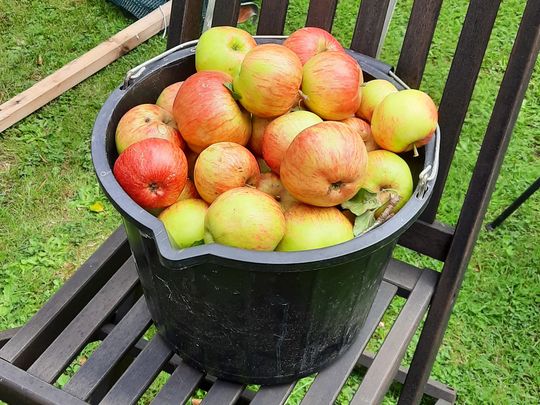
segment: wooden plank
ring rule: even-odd
[[[403,290],[407,292],[406,294],[401,294],[407,298],[408,292],[412,291],[418,280],[422,272],[422,270],[417,267],[395,259],[391,259],[384,273],[384,280],[396,286],[399,290]]]
[[[403,246],[410,249],[431,257],[440,261],[444,261],[448,254],[454,233],[454,229],[448,225],[438,222],[434,222],[433,224],[418,220],[407,230],[400,236],[398,243]]]
[[[105,285],[58,336],[54,341],[28,369],[30,373],[44,381],[51,383],[57,378],[87,342],[94,333],[122,300],[138,282],[138,278],[134,259],[131,257],[110,279]]]
[[[187,402],[192,394],[205,374],[182,362],[175,370],[166,383],[155,397],[151,403],[151,405],[158,405],[183,404]]]
[[[287,399],[294,388],[297,382],[286,384],[282,384],[271,386],[265,386],[261,387],[259,391],[255,395],[253,399],[250,403],[250,405],[282,405],[286,403]]]
[[[416,285],[393,325],[371,366],[365,375],[359,388],[350,404],[352,405],[381,403],[398,369],[401,361],[414,334],[427,309],[438,279],[438,273],[431,270],[424,270]]]
[[[2,348],[11,338],[17,334],[17,332],[21,329],[19,326],[18,328],[14,328],[6,330],[0,332],[0,348]]]
[[[417,403],[421,396],[421,389],[429,377],[438,349],[442,341],[448,321],[481,227],[483,219],[523,100],[540,48],[540,2],[536,0],[528,0],[518,32],[479,154],[476,164],[456,227],[455,235],[429,312],[422,331],[400,399],[400,404]]]
[[[354,368],[360,356],[391,302],[398,288],[386,282],[383,282],[378,292],[365,324],[361,330],[359,335],[349,349],[335,361],[319,373],[312,384],[301,403],[303,405],[333,405],[348,377]]]
[[[330,32],[332,27],[337,5],[337,0],[311,0],[309,5],[306,23],[306,26],[318,27]]]
[[[120,322],[114,328],[97,349],[63,388],[66,392],[84,400],[88,400],[92,394],[104,380],[106,380],[116,365],[129,350],[142,336],[151,323],[151,318],[146,305],[144,297],[140,297],[138,301]]]
[[[201,403],[201,405],[233,405],[240,396],[244,390],[244,386],[240,384],[235,383],[222,380],[217,380],[212,386],[205,397]]]
[[[157,334],[137,357],[126,371],[120,378],[103,399],[99,405],[135,404],[150,385],[163,366],[172,356],[173,352],[169,345]]]
[[[86,405],[86,403],[59,389],[42,381],[4,360],[0,359],[0,398],[5,401],[11,404],[23,405],[30,404],[55,405],[61,404],[64,405]]]
[[[352,40],[351,45],[351,49],[364,54],[374,57],[378,57],[380,50],[382,46],[387,28],[397,0],[363,0],[360,5]]]
[[[169,49],[180,44],[182,41],[182,33],[184,29],[184,16],[186,12],[186,3],[190,3],[190,0],[171,0],[171,8],[169,22],[167,41],[167,49]],[[202,4],[202,2],[198,1],[197,2]]]
[[[423,74],[426,61],[436,25],[442,2],[442,0],[415,0],[412,10],[396,70],[396,74],[412,88],[419,88]]]
[[[212,22],[212,27],[217,26],[236,26],[239,14],[240,6],[240,0],[215,0],[215,5],[213,17]]]
[[[257,32],[258,35],[282,35],[286,20],[286,16],[288,8],[289,0],[263,0],[262,2]]]
[[[46,348],[81,310],[129,256],[130,252],[123,225],[116,230],[66,282],[53,297],[49,299],[30,321],[23,326],[15,336],[0,349],[0,357],[21,368],[27,368]]]
[[[446,182],[450,167],[476,82],[500,4],[502,0],[472,0],[469,5],[459,40],[439,106],[439,125],[441,129],[441,144],[438,173],[432,196],[428,205],[420,218],[429,223],[434,221]],[[463,63],[464,59],[468,63]]]
[[[157,9],[83,55],[66,65],[0,106],[0,133],[95,73],[125,54],[163,29],[163,12]],[[161,7],[167,20],[170,14],[171,5],[170,1]]]

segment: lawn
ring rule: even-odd
[[[23,325],[120,223],[120,218],[99,189],[93,171],[89,150],[90,133],[96,114],[108,95],[121,81],[125,71],[164,50],[165,40],[157,36],[0,135],[0,330]],[[540,395],[540,273],[540,232],[538,228],[540,197],[538,192],[495,232],[482,231],[433,372],[433,377],[458,389],[459,404],[536,404]],[[0,0],[0,103],[4,102],[125,27],[134,21],[105,0]],[[456,223],[482,137],[496,96],[525,2],[521,0],[505,0],[502,4],[461,137],[441,205],[438,219],[452,224]],[[540,175],[540,66],[538,62],[489,208],[487,219],[491,220]],[[440,98],[467,6],[468,0],[444,1],[422,86],[437,102]],[[390,63],[396,62],[412,0],[401,0],[398,4],[381,57]],[[339,4],[333,32],[345,45],[350,42],[359,0],[341,0]],[[286,28],[287,33],[303,25],[308,0],[291,0]],[[399,247],[396,256],[414,263],[439,269],[440,264]],[[342,400],[353,393],[360,375],[356,375],[343,392]],[[99,201],[106,207],[102,212],[93,212],[90,206]],[[396,390],[385,399],[385,403],[395,403]],[[299,398],[302,390],[298,388],[294,398]],[[383,337],[384,328],[377,334]]]

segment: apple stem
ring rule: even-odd
[[[414,157],[418,157],[419,155],[419,153],[415,143],[413,143],[413,155]]]
[[[389,219],[394,216],[393,210],[395,207],[399,202],[401,198],[398,194],[396,194],[392,193],[390,198],[386,207],[379,217],[377,219],[374,225],[375,226],[377,226],[383,223]]]
[[[299,89],[298,91],[300,95],[304,101],[308,99],[308,96]]]

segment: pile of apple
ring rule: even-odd
[[[437,122],[437,109],[429,95],[417,90],[398,91],[388,80],[374,80],[364,83],[362,69],[331,34],[318,28],[304,28],[295,32],[282,44],[257,44],[249,33],[233,27],[215,27],[203,33],[196,49],[196,72],[184,81],[166,87],[155,103],[135,106],[121,118],[116,131],[116,143],[119,156],[114,165],[114,175],[127,194],[143,208],[160,218],[174,247],[184,248],[205,243],[217,243],[246,249],[290,251],[314,249],[342,243],[369,230],[394,215],[412,195],[413,181],[408,164],[397,154],[424,146],[434,134]]]

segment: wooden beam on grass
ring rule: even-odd
[[[164,21],[168,25],[171,9],[171,0],[165,4],[134,23],[78,58],[69,63],[0,106],[0,133],[92,75],[108,65],[164,29]]]

